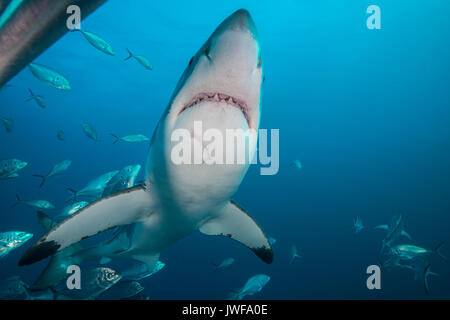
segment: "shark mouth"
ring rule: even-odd
[[[245,101],[236,98],[222,93],[199,93],[184,106],[178,114],[180,114],[187,109],[192,107],[200,103],[205,101],[220,102],[224,102],[230,105],[239,109],[243,114],[246,120],[249,127],[250,127],[250,117],[248,111],[248,107]]]

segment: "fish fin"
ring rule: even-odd
[[[205,222],[199,229],[203,233],[209,235],[217,235],[226,236],[243,244],[253,251],[260,259],[269,264],[273,262],[273,250],[265,234],[253,219],[253,218],[235,203],[231,200],[221,209],[215,217]]]
[[[133,255],[132,258],[139,261],[143,263],[147,266],[147,270],[149,270],[149,271],[154,269],[159,259],[160,255],[159,253],[155,253],[157,254],[139,255]]]
[[[388,230],[389,226],[388,228],[388,225],[377,225],[379,226],[375,226],[374,229]]]
[[[68,202],[72,201],[72,203],[76,202],[77,200],[77,195],[78,191],[75,190],[70,188],[66,188],[68,191],[72,193],[72,198],[71,198],[65,201]]]
[[[43,227],[45,233],[46,233],[50,231],[52,227],[56,225],[55,221],[49,216],[43,212],[42,211],[38,211],[37,214],[39,224]]]
[[[41,178],[42,180],[40,184],[40,186],[41,188],[44,184],[46,180],[46,176],[34,174],[31,176]]]
[[[410,233],[405,232],[407,231],[402,230],[401,235],[405,237],[410,240],[412,240],[412,237],[408,234]]]
[[[441,254],[440,250],[444,243],[444,241],[443,241],[441,242],[434,248],[434,252],[439,256],[445,261],[447,262],[449,261],[448,258]]]
[[[19,196],[20,195],[16,194],[16,199],[17,199],[16,203],[15,203],[10,207],[13,208],[20,204],[22,201]]]
[[[115,144],[121,139],[119,137],[113,134],[110,135],[113,136],[115,139],[116,140],[112,143]]]
[[[88,205],[62,221],[27,250],[19,262],[20,266],[32,264],[54,254],[71,245],[99,233],[121,225],[133,224],[143,214],[151,214],[152,199],[149,193],[144,186],[136,186],[100,199]]]
[[[129,56],[124,59],[124,61],[128,60],[134,56],[132,52],[127,48],[126,50],[128,51]]]
[[[429,274],[430,271],[429,270],[431,265],[429,264],[425,267],[424,272],[424,276],[423,274],[424,282],[424,288],[427,295],[429,295],[430,294],[429,289],[428,278],[427,278]]]

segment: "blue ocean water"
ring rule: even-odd
[[[155,3],[135,0],[126,1],[110,0],[82,22],[82,29],[98,33],[114,47],[117,56],[108,56],[95,49],[78,33],[68,33],[34,61],[59,70],[70,79],[72,91],[59,91],[39,82],[27,68],[10,81],[11,87],[0,90],[0,116],[15,119],[15,127],[12,133],[0,132],[1,158],[16,158],[30,162],[17,179],[0,181],[0,231],[23,230],[36,234],[32,240],[0,261],[0,279],[18,274],[28,283],[33,283],[47,261],[19,268],[17,262],[28,247],[43,234],[34,211],[24,206],[11,207],[17,193],[24,199],[44,199],[52,201],[58,208],[50,214],[57,214],[69,196],[68,187],[78,189],[100,174],[132,164],[145,165],[148,144],[114,144],[110,133],[121,135],[140,133],[151,136],[187,63],[222,20],[239,8],[249,9],[258,29],[264,64],[265,81],[263,85],[261,128],[280,130],[280,171],[274,176],[261,176],[258,165],[251,167],[234,198],[254,217],[267,234],[277,238],[274,264],[266,265],[240,244],[223,238],[209,237],[196,233],[176,243],[160,254],[167,267],[141,282],[151,299],[223,299],[233,290],[241,287],[250,276],[261,272],[272,278],[263,291],[247,299],[417,299],[450,297],[449,264],[436,257],[431,260],[432,270],[441,276],[430,278],[430,296],[426,295],[421,281],[415,281],[412,272],[403,269],[382,270],[382,290],[367,290],[366,267],[377,263],[383,233],[372,227],[388,223],[391,217],[401,213],[414,244],[430,249],[445,240],[442,253],[450,257],[450,107],[449,85],[450,65],[450,22],[447,17],[450,7],[449,1],[294,1],[179,1]],[[61,176],[52,178],[42,190],[32,174],[45,173],[56,161],[72,159],[72,167]],[[372,4],[381,7],[381,31],[366,28],[367,7]],[[126,61],[126,48],[149,57],[154,71],[147,71],[134,60]],[[34,102],[24,102],[28,97],[27,87],[46,97],[47,109],[40,109]],[[85,121],[92,123],[99,134],[99,142],[90,141],[83,133],[80,124]],[[236,262],[228,268],[214,273],[212,263],[234,256]],[[358,234],[353,233],[353,220],[358,215],[367,227]],[[296,245],[302,258],[288,264],[291,245]],[[66,142],[56,140],[57,128],[65,130]],[[291,164],[296,158],[302,162],[302,170],[296,170]]]

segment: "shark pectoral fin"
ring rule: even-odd
[[[253,219],[253,218],[235,203],[231,201],[224,206],[216,217],[205,222],[199,229],[202,233],[209,235],[217,235],[226,236],[243,244],[253,251],[260,259],[269,264],[273,262],[273,250],[265,234]]]
[[[19,262],[19,265],[28,265],[50,256],[71,245],[96,234],[118,226],[134,223],[143,215],[151,213],[152,199],[150,195],[143,186],[137,186],[98,200],[83,208],[60,223],[28,249]]]

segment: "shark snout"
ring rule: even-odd
[[[256,26],[250,14],[247,10],[243,9],[239,9],[230,16],[228,18],[225,22],[229,29],[230,28],[236,30],[250,32],[256,40],[257,38],[257,31]]]

